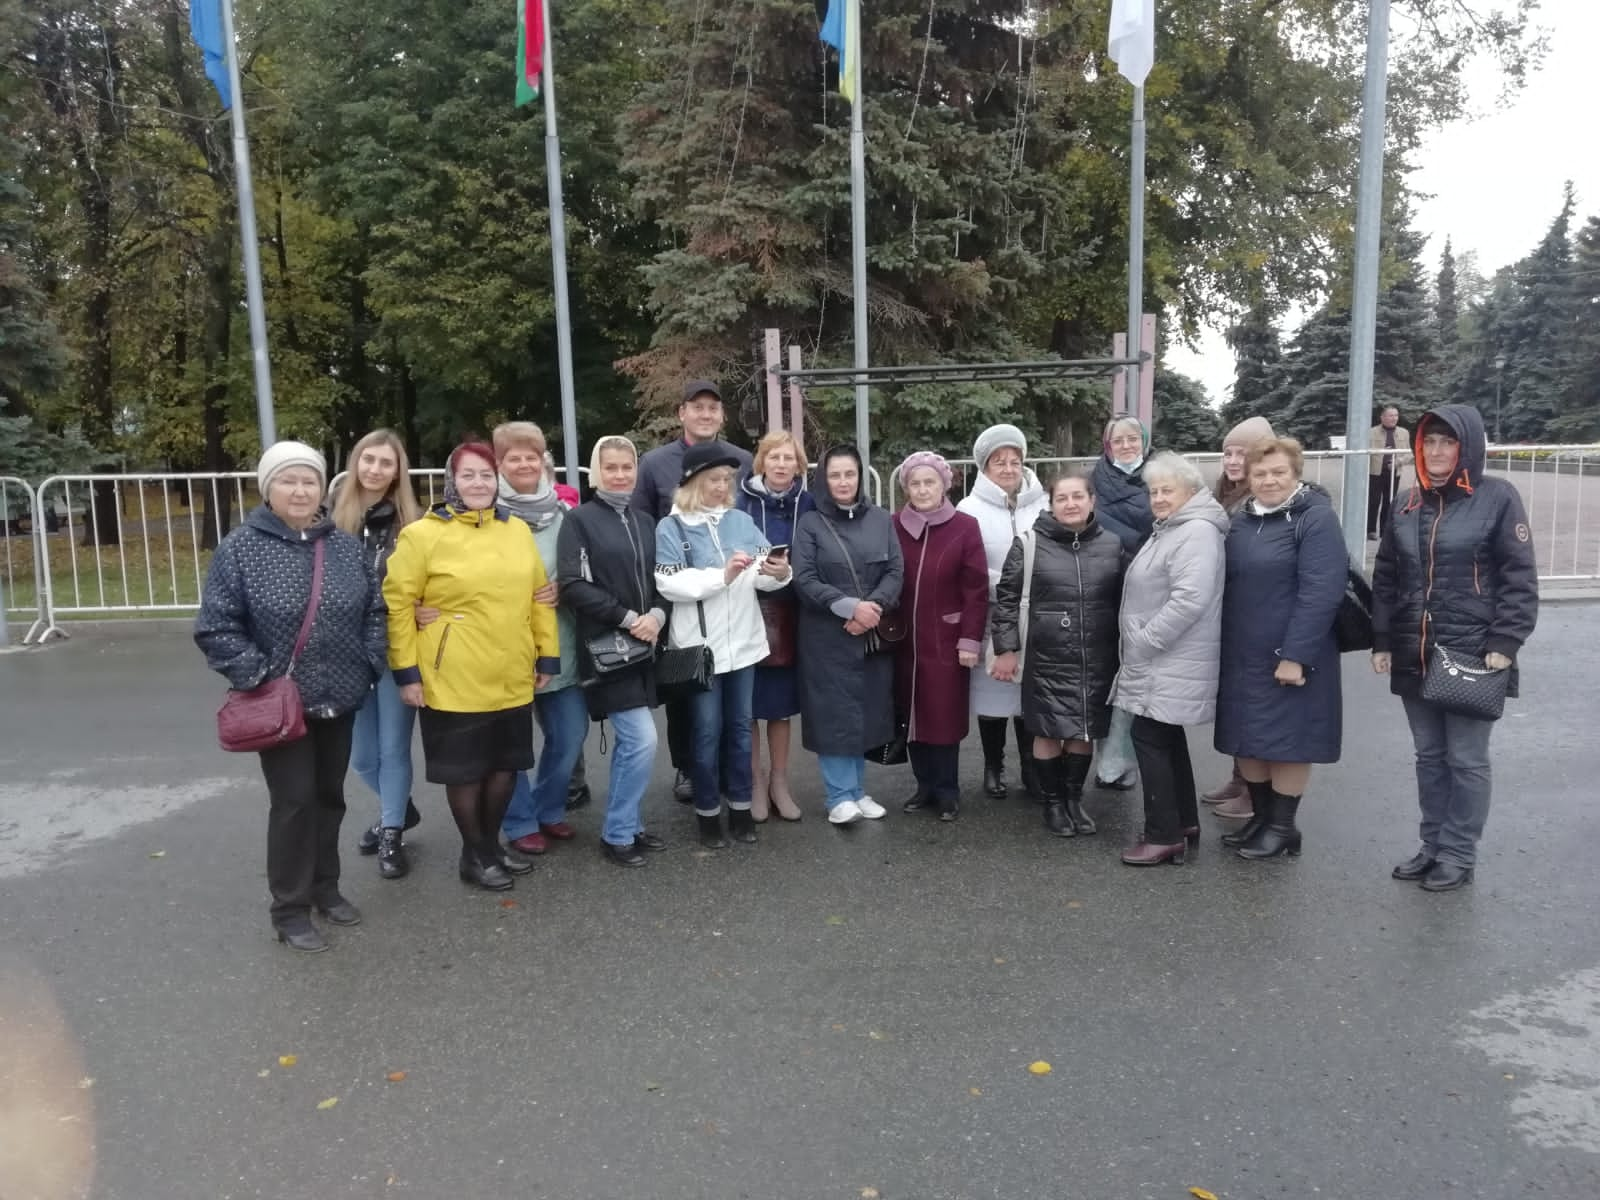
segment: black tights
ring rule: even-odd
[[[447,785],[445,790],[448,803],[462,840],[464,851],[474,851],[492,862],[499,846],[499,832],[507,811],[514,786],[514,772],[499,771],[471,784]]]
[[[1004,759],[1007,719],[1002,717],[978,717],[978,724],[985,765],[1001,765]],[[1019,758],[1024,762],[1031,753],[1033,738],[1026,733],[1022,719],[1018,717],[1012,719]]]

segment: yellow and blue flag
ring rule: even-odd
[[[190,7],[191,37],[203,53],[205,75],[215,86],[225,110],[231,106],[231,92],[227,67],[224,25],[220,5],[232,0],[192,0]]]
[[[827,12],[819,33],[820,40],[836,49],[839,55],[839,93],[848,101],[855,103],[854,73],[859,47],[859,0],[829,0]]]

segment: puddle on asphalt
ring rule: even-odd
[[[1573,1149],[1600,1154],[1600,968],[1577,973],[1561,983],[1523,993],[1512,993],[1470,1014],[1462,1040],[1516,1076],[1519,1089],[1510,1104],[1516,1130],[1531,1145],[1555,1149]]]
[[[50,868],[75,848],[107,840],[137,826],[226,793],[242,785],[240,779],[225,777],[203,778],[180,784],[157,786],[106,786],[100,782],[64,782],[61,777],[75,772],[52,772],[49,779],[0,783],[0,878],[19,876]],[[103,781],[105,764],[98,763],[94,774]]]

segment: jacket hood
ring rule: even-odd
[[[1230,528],[1230,519],[1221,505],[1207,488],[1197,492],[1177,511],[1164,521],[1156,521],[1156,530],[1173,528],[1194,521],[1208,522],[1226,536]]]
[[[1082,543],[1099,536],[1104,532],[1104,527],[1099,521],[1095,514],[1091,512],[1084,529],[1079,532],[1075,532],[1059,521],[1047,510],[1040,513],[1036,519],[1033,527],[1037,534],[1065,543],[1070,543],[1076,540]]]
[[[813,503],[820,512],[832,519],[852,520],[860,516],[870,504],[866,497],[866,476],[860,453],[854,445],[848,443],[832,447],[825,451],[814,468],[811,486]],[[827,470],[830,460],[846,456],[856,463],[860,477],[853,502],[843,506],[833,498],[827,483]]]
[[[297,531],[288,526],[279,515],[272,511],[265,502],[246,515],[245,524],[251,528],[284,541],[296,542],[317,540],[326,536],[335,529],[325,507],[319,511],[312,525],[303,531]]]
[[[1430,490],[1443,488],[1452,484],[1470,493],[1483,477],[1487,454],[1487,441],[1482,415],[1476,408],[1468,405],[1450,404],[1429,410],[1416,425],[1413,448],[1416,476],[1421,487]],[[1428,475],[1423,454],[1423,442],[1426,434],[1435,423],[1443,424],[1461,444],[1457,468],[1451,479],[1434,481]]]
[[[1315,482],[1303,480],[1285,504],[1269,513],[1263,513],[1258,500],[1253,495],[1247,499],[1243,511],[1252,516],[1274,515],[1280,512],[1291,516],[1298,517],[1311,508],[1319,506],[1331,507],[1331,497],[1327,490]]]
[[[1044,488],[1033,468],[1024,467],[1022,483],[1015,501],[1015,507],[1019,509],[1042,500],[1044,496]],[[969,493],[978,499],[1002,509],[1007,508],[1007,498],[1000,486],[984,475],[979,473]]]
[[[762,476],[750,475],[740,481],[739,485],[742,492],[765,505],[777,509],[793,503],[806,491],[806,481],[803,475],[798,475],[788,488],[782,492],[774,492]]]

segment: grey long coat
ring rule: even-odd
[[[867,639],[849,634],[843,626],[856,600],[869,600],[881,604],[886,613],[898,605],[903,581],[903,560],[891,516],[858,493],[855,504],[842,508],[827,494],[826,469],[829,458],[855,454],[848,448],[829,451],[820,463],[812,490],[817,508],[799,517],[791,553],[794,589],[800,600],[797,658],[805,748],[819,755],[857,756],[894,738],[896,724],[893,699],[895,655],[891,652],[867,655]],[[849,561],[839,547],[841,540],[849,553]]]
[[[1127,570],[1120,617],[1121,664],[1111,703],[1134,714],[1175,725],[1203,724],[1214,720],[1219,678],[1222,606],[1225,577],[1225,539],[1230,522],[1222,507],[1208,491],[1200,491],[1165,521],[1159,521]]]

